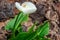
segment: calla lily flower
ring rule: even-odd
[[[20,3],[16,2],[15,5],[17,9],[25,13],[26,14],[34,13],[37,9],[35,5],[31,2],[26,2],[22,3],[22,6]]]

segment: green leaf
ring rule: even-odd
[[[26,40],[32,40],[38,35],[34,32],[31,32],[27,38]]]
[[[48,28],[49,29],[49,26],[48,25],[49,25],[48,21],[45,22],[43,24],[39,26],[36,31],[34,33],[30,34],[29,38],[27,40],[32,40],[35,39],[35,37],[40,36],[40,37],[43,37],[46,36],[48,34],[49,30],[45,29]],[[47,31],[47,33],[45,33]],[[45,31],[45,32],[44,31]]]
[[[5,30],[12,30],[14,26],[15,21],[17,16],[15,16],[15,18],[10,20],[5,27]]]
[[[14,26],[13,31],[15,28],[15,27],[18,23],[23,15],[22,11],[21,13],[20,11],[19,14],[18,14],[14,24]]]
[[[29,33],[27,32],[20,32],[16,37],[15,39],[18,40],[16,39],[21,40],[33,40],[33,36],[34,37],[36,33],[34,32]]]
[[[41,36],[42,37],[46,36],[47,34],[48,36],[49,30],[49,22],[48,21],[44,22],[42,25],[41,24],[37,30],[37,34]]]
[[[21,32],[16,36],[15,40],[26,40],[28,38],[25,38],[29,35],[28,34],[27,32]]]
[[[18,18],[17,18],[18,22],[15,24],[15,27],[14,27],[14,32],[15,30],[18,29],[18,26],[23,23],[22,22],[26,21],[28,19],[28,15],[22,15],[22,17],[21,16],[18,16]],[[23,12],[22,14],[24,14]],[[18,19],[19,19],[19,20]]]
[[[18,16],[17,14],[17,19],[15,21],[15,25],[17,25],[17,24],[21,19],[23,15],[23,12],[19,12]]]

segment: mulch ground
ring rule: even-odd
[[[38,23],[38,25],[42,23],[46,20],[49,20],[50,22],[50,30],[49,35],[46,36],[49,38],[51,38],[51,40],[60,40],[60,0],[0,0],[0,40],[7,40],[7,36],[5,35],[8,35],[9,31],[7,33],[5,29],[4,31],[4,26],[6,25],[10,18],[13,18],[19,11],[16,9],[14,4],[16,1],[21,3],[26,1],[30,1],[34,3],[36,5],[37,9],[38,10],[34,13],[29,15],[31,16],[29,16],[31,20],[32,21],[28,21],[28,23],[25,23],[27,27],[27,24],[30,24],[28,25],[33,24],[31,22],[35,23],[33,22],[37,21]]]

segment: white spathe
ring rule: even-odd
[[[31,2],[26,2],[22,3],[22,6],[20,3],[16,2],[15,5],[17,9],[25,13],[26,14],[34,13],[37,9],[35,5]]]

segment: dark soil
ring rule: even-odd
[[[5,30],[2,29],[4,29],[3,25],[4,27],[6,23],[7,25],[7,20],[14,17],[19,11],[16,9],[14,4],[16,1],[21,3],[26,1],[30,1],[34,3],[36,5],[37,9],[38,10],[34,13],[29,15],[31,16],[30,17],[32,21],[30,21],[34,23],[36,20],[38,22],[37,26],[38,25],[42,23],[46,20],[49,20],[50,22],[50,31],[49,35],[46,36],[49,38],[51,38],[51,40],[60,40],[60,0],[0,0],[0,22],[1,20],[0,25],[1,23],[0,28],[0,40],[7,40],[7,36],[6,35],[10,33]],[[30,23],[30,22],[29,21],[29,23]]]

